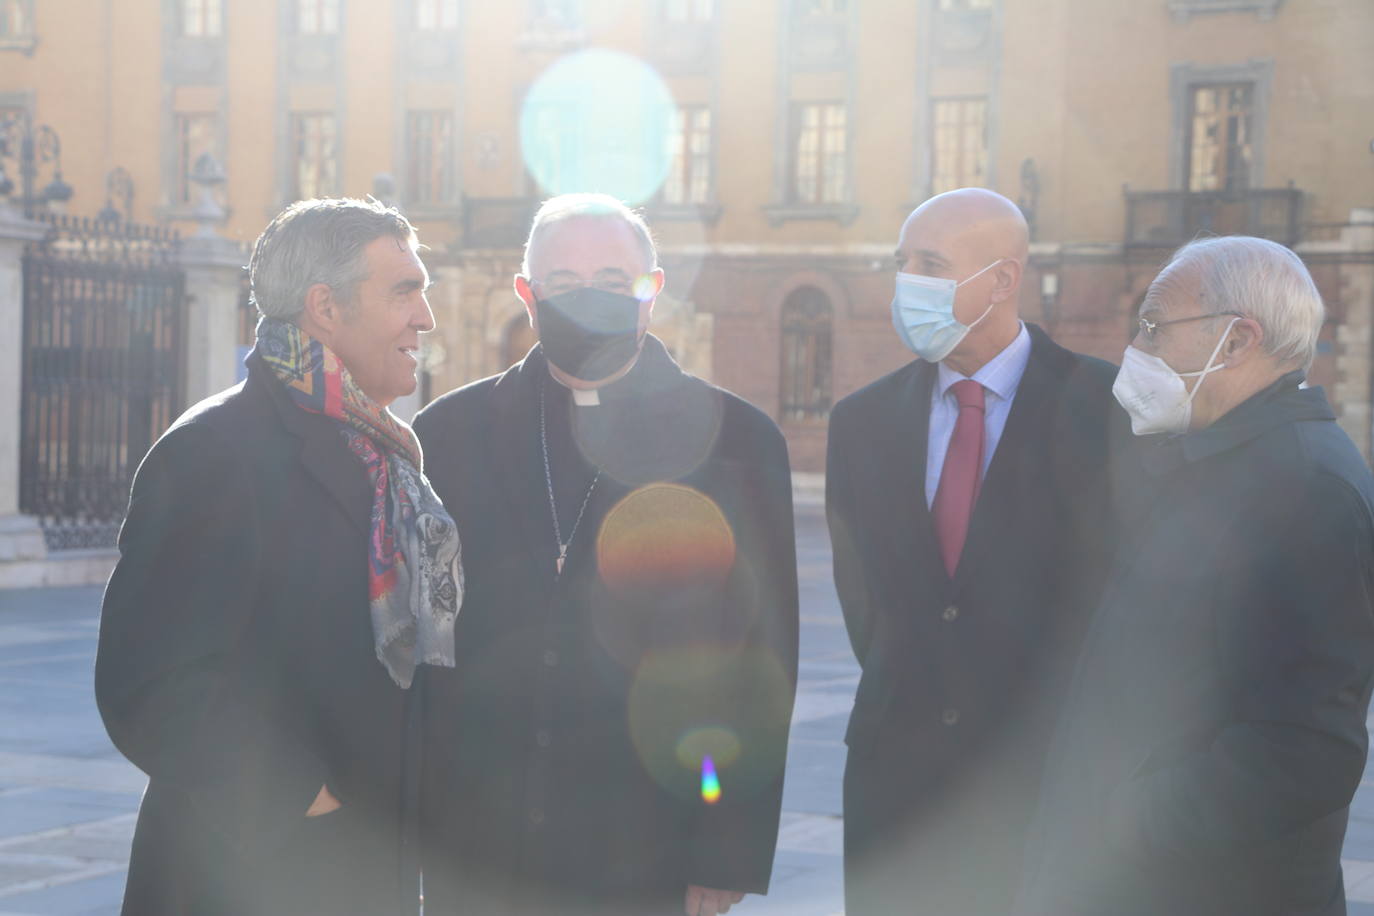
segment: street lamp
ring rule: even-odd
[[[5,159],[16,162],[20,181],[20,195],[17,200],[26,218],[35,216],[40,206],[47,204],[63,204],[71,198],[74,189],[62,179],[61,162],[61,144],[57,133],[48,125],[33,126],[31,115],[25,111],[0,120],[0,197],[10,197],[15,191],[14,182],[4,170]],[[53,163],[53,178],[40,192],[35,189],[40,163]]]

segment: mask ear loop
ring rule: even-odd
[[[956,290],[963,285],[971,281],[989,270],[1003,262],[1007,258],[999,258],[964,280],[957,283],[955,287]],[[966,327],[969,332],[978,325],[991,311],[995,303],[990,302],[988,306],[982,314],[973,322]]]
[[[1188,396],[1185,405],[1190,405],[1207,374],[1225,368],[1225,365],[1213,367],[1213,363],[1227,339],[1231,329],[1240,318],[1233,317],[1226,328],[1203,369],[1197,372],[1185,373],[1176,373],[1181,378],[1197,377],[1198,381]]]

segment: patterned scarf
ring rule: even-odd
[[[264,316],[257,326],[256,353],[285,386],[296,407],[337,420],[349,449],[364,465],[372,488],[371,527],[369,542],[369,600],[377,656],[397,685],[408,689],[418,664],[454,667],[454,624],[462,600],[464,584],[458,529],[422,472],[422,448],[410,427],[365,395],[333,352],[293,324]]]

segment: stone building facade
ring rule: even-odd
[[[663,180],[635,199],[654,226],[668,280],[654,327],[688,369],[747,396],[782,424],[799,471],[822,471],[827,410],[834,401],[908,359],[889,327],[895,237],[906,212],[933,193],[960,185],[990,186],[1022,204],[1035,233],[1023,311],[1068,346],[1116,360],[1146,286],[1171,249],[1203,232],[1263,234],[1293,246],[1310,264],[1331,310],[1313,380],[1330,386],[1345,426],[1369,453],[1374,248],[1374,5],[1365,0],[522,0],[0,0],[0,115],[25,111],[60,134],[71,212],[93,215],[109,202],[107,175],[120,166],[133,178],[132,217],[186,226],[204,192],[225,206],[224,236],[248,243],[277,209],[301,195],[373,193],[398,203],[420,226],[437,284],[431,297],[441,326],[427,346],[426,397],[505,368],[532,342],[510,285],[532,209],[551,189],[547,166],[569,166],[579,124],[639,125],[640,109],[604,112],[597,92],[533,112],[529,105],[543,76],[581,52],[609,48],[639,62],[674,103],[647,142],[663,154]],[[196,185],[195,165],[206,152],[223,168],[224,183]]]

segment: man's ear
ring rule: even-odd
[[[1016,298],[1017,292],[1023,272],[1023,265],[1013,258],[1006,258],[991,271],[994,277],[994,285],[991,298],[994,303]]]
[[[529,316],[531,327],[537,329],[537,320],[535,310],[535,302],[536,298],[530,285],[529,279],[521,275],[515,275],[513,283],[514,292],[524,305]]]
[[[310,286],[305,293],[303,312],[303,324],[308,332],[317,337],[327,344],[334,331],[344,321],[346,309],[335,295],[333,289],[325,283],[317,283]]]
[[[1229,367],[1237,367],[1263,351],[1264,333],[1262,326],[1251,318],[1240,318],[1232,325],[1220,356],[1221,362]]]

